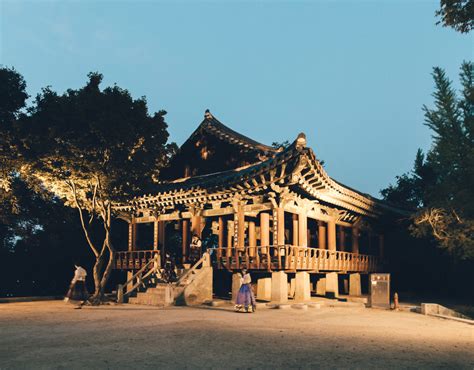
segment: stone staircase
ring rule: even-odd
[[[159,283],[154,287],[150,287],[144,292],[138,292],[136,297],[130,297],[128,303],[135,304],[147,305],[158,306],[168,306],[174,304],[174,290],[172,284],[163,283]]]
[[[173,305],[192,305],[201,304],[212,299],[212,269],[209,255],[205,254],[191,269],[179,271],[179,278],[177,282],[173,283],[157,283],[150,286],[143,292],[137,292],[135,297],[129,296],[128,303],[134,304],[149,305],[163,307]]]

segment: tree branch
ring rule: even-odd
[[[66,180],[66,184],[71,188],[73,195],[76,207],[78,210],[79,215],[81,224],[83,230],[88,244],[92,250],[96,258],[100,255],[97,249],[92,242],[90,238],[89,233],[86,226],[84,221],[83,212],[78,199],[76,187],[74,182]]]

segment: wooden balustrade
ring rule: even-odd
[[[377,272],[380,268],[380,262],[377,256],[365,255],[342,251],[332,251],[325,249],[287,245],[280,246],[253,246],[234,248],[216,248],[214,256],[214,260],[218,268],[223,268],[234,271],[244,268],[252,270],[281,271],[327,271],[350,272]],[[139,270],[157,255],[160,256],[160,250],[142,250],[140,251],[126,251],[116,252],[114,268],[124,270]]]
[[[252,270],[259,270],[276,271],[280,270],[291,271],[329,271],[352,272],[374,272],[379,269],[380,263],[378,257],[370,255],[365,255],[342,251],[332,251],[325,249],[285,245],[281,246],[259,246],[240,248],[233,248],[230,254],[228,248],[217,248],[216,252],[217,264],[229,270],[235,270],[245,268]]]
[[[155,255],[160,256],[160,250],[139,250],[137,251],[122,251],[116,252],[115,257],[114,268],[124,270],[138,270],[145,266],[149,261],[153,260]],[[157,259],[160,260],[160,258]]]

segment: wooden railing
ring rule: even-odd
[[[222,248],[216,248],[216,262],[219,268],[225,268],[232,271],[244,268],[256,270],[279,271],[277,270],[294,271],[302,270],[313,271],[367,272],[376,272],[380,267],[380,262],[377,256],[359,254],[348,252],[288,245],[280,246],[266,246]]]
[[[147,282],[158,274],[160,270],[160,261],[159,254],[155,254],[152,258],[137,271],[133,276],[129,278],[125,284],[118,285],[117,292],[117,303],[123,303],[131,294],[132,293],[142,286],[145,287]]]
[[[147,265],[149,261],[153,260],[158,255],[158,262],[160,259],[160,250],[140,250],[138,251],[122,251],[116,252],[114,264],[114,269],[129,270],[138,270]]]

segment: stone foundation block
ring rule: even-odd
[[[294,296],[295,300],[302,301],[309,301],[311,297],[310,286],[310,276],[308,272],[298,272],[296,273],[295,284],[295,294]]]
[[[259,278],[257,282],[257,299],[260,300],[267,301],[271,301],[271,293],[272,287],[271,278]]]
[[[360,296],[362,295],[361,290],[361,278],[359,273],[349,274],[349,295],[352,296]]]
[[[321,278],[317,281],[316,286],[316,294],[321,296],[325,296],[326,292],[326,278]]]
[[[284,271],[272,272],[271,285],[271,301],[281,303],[286,303],[288,300],[288,288],[287,275]]]
[[[327,298],[338,298],[339,296],[338,279],[338,275],[336,272],[326,273],[326,294],[325,294]]]
[[[289,288],[289,297],[293,299],[295,296],[295,291],[296,283],[295,278],[291,278],[293,279],[290,279]]]

